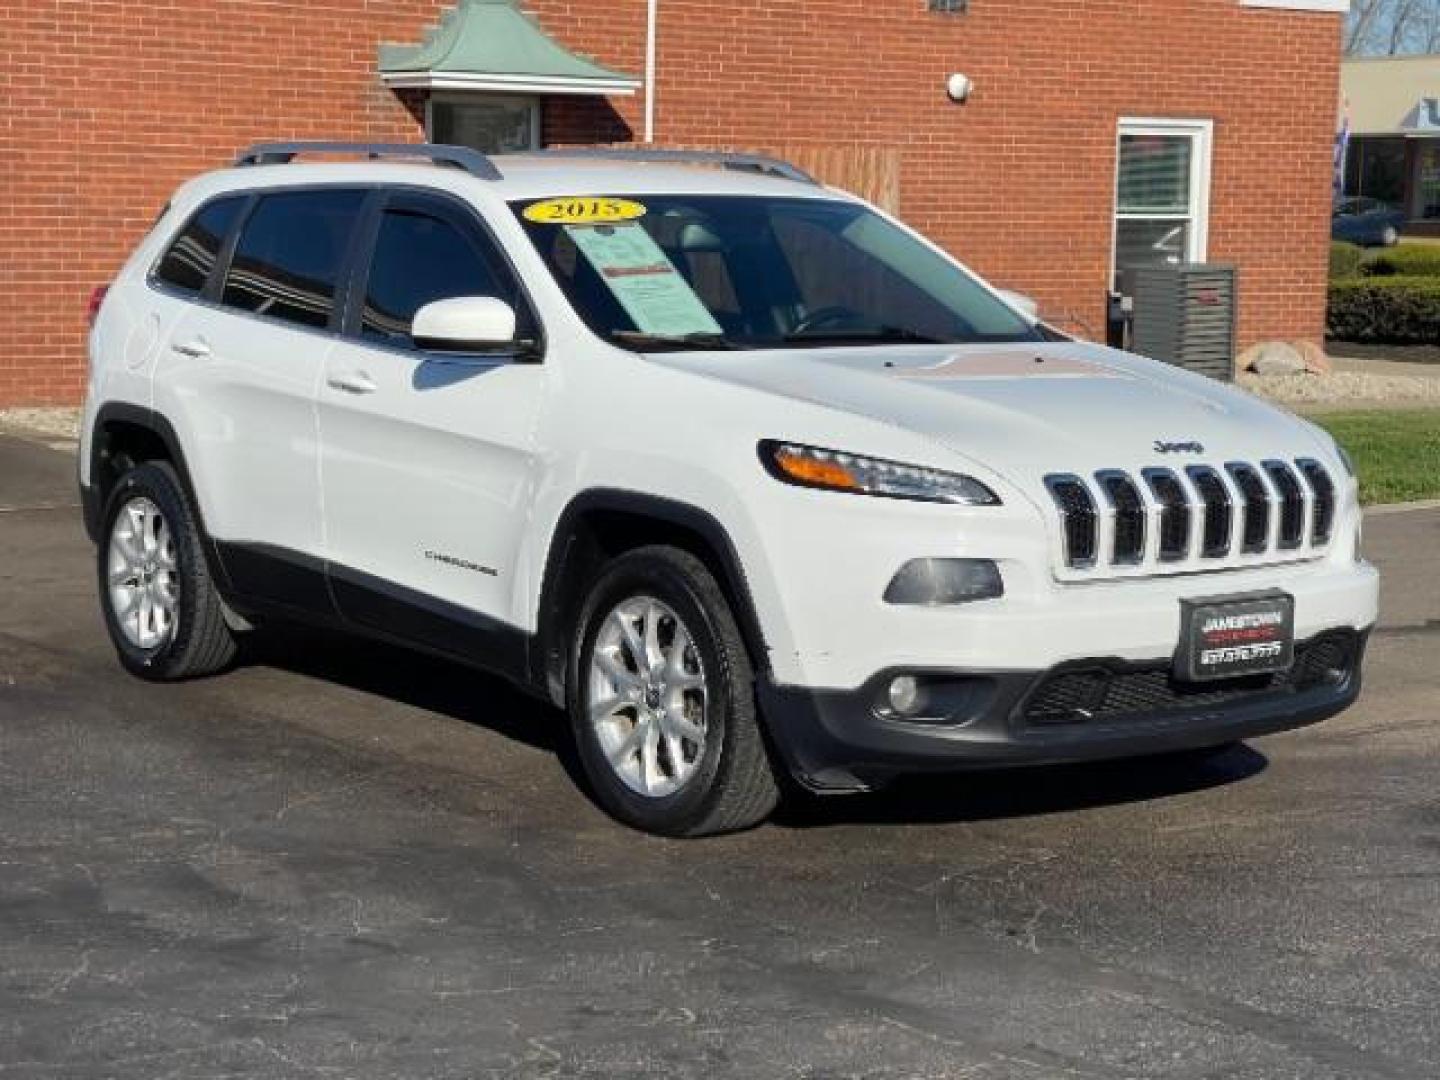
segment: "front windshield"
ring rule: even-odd
[[[920,343],[1016,342],[1041,340],[1039,331],[950,261],[864,206],[835,200],[722,196],[666,196],[613,199],[555,199],[511,204],[520,221],[576,311],[597,335],[628,348],[658,350],[686,348],[781,348]]]

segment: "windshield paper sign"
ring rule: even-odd
[[[642,333],[681,336],[696,333],[721,333],[722,329],[665,253],[639,223],[630,222],[616,225],[564,226],[566,232]]]

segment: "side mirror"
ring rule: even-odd
[[[1039,320],[1040,307],[1039,302],[1027,295],[1009,289],[996,289],[997,294],[1008,304],[1033,320]]]
[[[516,340],[516,313],[510,305],[501,299],[485,296],[468,296],[435,301],[421,307],[414,316],[410,335],[417,347],[428,350],[459,353],[478,353],[514,350],[522,344]]]

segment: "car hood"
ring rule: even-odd
[[[651,356],[660,363],[764,392],[865,417],[926,436],[969,458],[999,469],[1016,468],[1035,473],[1206,461],[1251,460],[1317,452],[1321,448],[1302,422],[1249,394],[1161,363],[1084,342],[1002,345],[775,351]],[[775,431],[776,439],[801,435]]]

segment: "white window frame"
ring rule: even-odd
[[[498,102],[509,105],[524,105],[529,107],[531,116],[529,150],[541,150],[541,131],[542,111],[541,100],[538,96],[506,93],[460,92],[449,92],[433,91],[426,96],[424,122],[427,141],[434,142],[434,107],[435,103],[458,105]]]
[[[1112,186],[1111,280],[1115,278],[1118,249],[1118,224],[1122,217],[1119,207],[1120,154],[1122,138],[1128,135],[1186,136],[1192,139],[1187,217],[1191,224],[1187,240],[1186,261],[1203,262],[1207,258],[1211,193],[1214,121],[1209,119],[1189,119],[1142,117],[1123,117],[1118,121],[1115,142],[1115,173]],[[1127,213],[1122,216],[1127,220],[1169,220],[1178,216],[1172,213]]]

